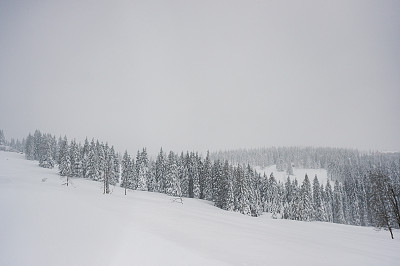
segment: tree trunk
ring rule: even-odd
[[[392,229],[389,225],[388,227],[388,228],[390,232],[392,240],[393,238],[394,240]]]
[[[125,196],[126,194],[127,186],[127,182],[126,179],[128,178],[125,178],[124,186]]]

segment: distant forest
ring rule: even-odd
[[[400,228],[400,153],[361,152],[356,150],[331,148],[293,147],[266,148],[208,153],[204,158],[195,152],[167,153],[161,149],[155,160],[150,159],[145,148],[137,152],[136,156],[132,156],[126,152],[122,155],[117,153],[112,146],[94,139],[79,144],[74,140],[68,141],[68,137],[60,138],[35,130],[34,135],[30,134],[22,140],[6,140],[3,131],[0,131],[0,149],[25,153],[26,159],[39,161],[39,166],[47,168],[58,167],[60,175],[67,178],[84,178],[103,182],[103,194],[112,193],[110,186],[118,185],[125,188],[125,193],[130,190],[154,191],[174,196],[182,201],[182,197],[205,199],[213,202],[218,207],[225,210],[239,212],[246,215],[258,216],[265,212],[272,213],[273,218],[279,218],[306,221],[320,221],[363,226],[372,226],[388,229],[393,239],[392,228]],[[292,171],[292,167],[303,168],[326,168],[331,181],[321,185],[317,176],[311,177],[306,176],[301,184],[289,178],[283,183],[277,181],[273,175],[262,175],[254,170],[253,166],[265,167],[276,164],[279,171]]]

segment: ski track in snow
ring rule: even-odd
[[[56,170],[43,169],[37,166],[37,162],[24,160],[23,154],[0,152],[0,265],[263,265],[398,265],[400,258],[399,229],[394,232],[395,239],[391,240],[388,232],[371,228],[316,222],[304,222],[271,219],[269,214],[254,218],[216,208],[210,202],[196,199],[184,199],[184,204],[173,202],[171,197],[163,194],[129,190],[126,197],[122,188],[115,187],[111,195],[102,195],[102,183],[80,179],[72,179],[73,186],[64,186],[65,179],[59,176]],[[308,173],[312,181],[313,175]]]

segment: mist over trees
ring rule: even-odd
[[[400,155],[396,153],[381,153],[377,152],[361,153],[356,150],[328,148],[305,148],[289,147],[207,153],[205,157],[195,152],[177,153],[171,151],[167,153],[161,149],[155,159],[149,157],[145,148],[137,152],[135,156],[131,156],[126,150],[122,156],[115,152],[113,147],[97,140],[85,140],[83,145],[65,137],[57,139],[53,136],[36,130],[33,135],[29,134],[22,142],[13,140],[8,143],[4,138],[4,144],[14,151],[24,151],[26,159],[39,161],[39,166],[46,168],[58,167],[60,175],[70,178],[85,178],[103,183],[103,194],[112,193],[112,186],[119,185],[125,189],[125,194],[132,190],[153,191],[177,197],[197,198],[211,201],[218,207],[225,210],[238,212],[247,215],[258,216],[265,212],[271,213],[274,218],[280,218],[304,221],[320,221],[361,226],[374,226],[387,229],[393,238],[392,230],[400,227]],[[300,168],[324,168],[328,170],[329,181],[325,184],[320,184],[318,176],[310,177],[306,176],[301,183],[289,176],[293,170],[292,166]],[[268,175],[256,172],[249,162],[259,166],[277,165],[281,171],[287,171],[288,177],[284,183],[277,181],[272,173]],[[5,134],[0,130],[0,137]]]

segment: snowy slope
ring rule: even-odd
[[[395,239],[391,240],[388,232],[366,228],[317,222],[300,222],[285,220],[275,220],[266,215],[256,218],[221,210],[212,206],[209,202],[193,199],[184,199],[184,205],[172,202],[172,198],[162,194],[129,190],[127,196],[123,195],[123,190],[115,186],[112,195],[103,195],[100,183],[78,179],[73,179],[73,186],[62,186],[64,180],[58,176],[56,170],[40,169],[35,162],[25,160],[21,154],[0,152],[0,265],[268,265],[397,265],[400,260],[400,242],[398,238],[400,232],[395,232]]]
[[[328,179],[327,174],[327,170],[324,169],[298,168],[293,167],[293,175],[289,176],[291,180],[297,179],[297,180],[300,185],[303,181],[306,174],[307,174],[311,184],[314,178],[316,174],[317,176],[320,184],[326,185]],[[257,167],[255,167],[255,170],[259,173],[264,174],[264,173],[269,177],[272,172],[276,180],[282,182],[280,183],[285,183],[287,179],[288,175],[286,171],[277,171],[276,166],[277,165],[273,165],[265,168]],[[333,185],[332,181],[330,185]]]

